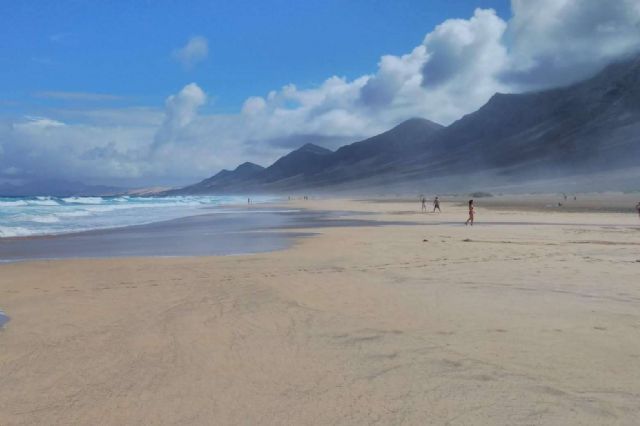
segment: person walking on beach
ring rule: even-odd
[[[636,206],[636,209],[638,213],[640,219],[640,202],[638,202]]]
[[[427,211],[426,204],[426,198],[423,196],[421,196],[421,210],[422,212],[426,212]]]
[[[439,198],[440,197],[436,196],[433,203],[434,209],[433,207],[433,212],[437,211],[436,210],[437,208],[438,212],[441,212]]]
[[[466,222],[465,221],[465,225],[469,225],[473,226],[474,220],[474,204],[473,200],[469,200],[468,203],[469,212],[469,216]]]

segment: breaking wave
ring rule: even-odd
[[[28,197],[14,198],[0,197],[0,237],[18,237],[56,234],[137,225],[201,214],[212,213],[219,206],[246,203],[246,198],[229,196],[197,196],[151,197],[118,196],[114,197]],[[270,201],[263,197],[254,199],[255,202]]]

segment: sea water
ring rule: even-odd
[[[60,234],[101,229],[115,228],[145,224],[215,212],[223,206],[247,203],[247,198],[230,196],[195,196],[149,197],[122,196],[110,197],[42,197],[0,197],[0,238]],[[263,203],[270,200],[266,197],[252,198],[252,202]]]

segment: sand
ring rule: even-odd
[[[317,236],[301,238],[288,250],[241,256],[38,261],[0,265],[0,308],[12,318],[0,335],[0,424],[122,425],[159,424],[231,425],[384,424],[427,425],[640,425],[640,220],[634,214],[526,211],[477,207],[478,226],[464,228],[465,206],[443,202],[443,214],[420,214],[418,203],[320,200],[296,203],[307,208],[377,212],[366,219],[424,222],[419,226],[349,227],[313,229]]]

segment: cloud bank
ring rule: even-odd
[[[374,72],[351,80],[333,75],[316,87],[302,88],[290,84],[266,94],[247,98],[238,113],[206,115],[198,112],[210,96],[195,83],[188,84],[178,93],[167,98],[164,108],[89,110],[62,113],[46,118],[0,121],[0,177],[45,175],[86,179],[92,182],[141,184],[172,181],[183,183],[211,175],[223,167],[233,167],[245,159],[266,165],[285,152],[306,142],[316,142],[330,148],[381,132],[406,119],[417,116],[448,124],[483,105],[496,92],[519,92],[547,88],[578,81],[596,72],[609,62],[637,52],[640,48],[640,4],[635,0],[602,1],[596,0],[512,0],[512,16],[507,22],[490,9],[477,9],[469,19],[449,19],[431,30],[419,44],[404,54],[382,56]],[[193,66],[207,57],[207,39],[195,36],[173,56],[186,66]]]

